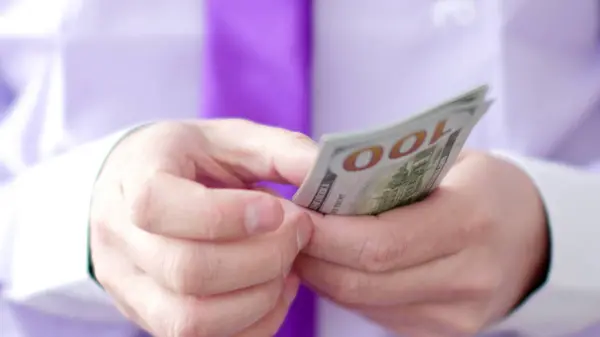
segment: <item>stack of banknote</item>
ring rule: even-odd
[[[324,135],[320,141],[320,150],[317,161],[293,199],[296,204],[324,214],[355,215],[374,215],[421,200],[426,197],[436,188],[456,159],[473,128],[493,103],[485,98],[489,88],[484,85],[442,103],[407,120],[383,128],[362,133]]]

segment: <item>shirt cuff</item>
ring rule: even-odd
[[[112,301],[90,276],[88,272],[88,241],[89,215],[92,193],[95,182],[106,159],[114,147],[126,136],[140,127],[135,127],[112,135],[92,143],[83,145],[66,154],[50,160],[20,175],[12,187],[16,206],[14,224],[14,232],[8,284],[2,296],[7,299],[52,314],[77,318],[105,321],[120,321],[124,319],[114,306]]]
[[[600,320],[600,220],[600,174],[504,152],[494,152],[493,154],[516,165],[528,174],[537,187],[546,208],[551,242],[550,268],[545,283],[533,293],[510,315],[496,326],[492,330],[516,330],[527,335],[544,336],[559,336],[579,331]]]

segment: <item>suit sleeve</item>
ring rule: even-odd
[[[3,230],[4,244],[0,243],[3,285],[3,300],[15,302],[41,311],[63,316],[104,321],[124,320],[114,307],[108,297],[92,279],[88,273],[88,247],[89,209],[94,183],[105,158],[125,132],[119,132],[102,139],[78,146],[63,154],[39,163],[18,174],[0,190],[0,226]]]

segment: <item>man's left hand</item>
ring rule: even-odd
[[[506,316],[531,292],[545,275],[548,250],[548,237],[544,208],[536,188],[527,175],[510,163],[483,153],[464,152],[439,187],[423,201],[375,216],[350,217],[313,215],[315,230],[310,244],[296,260],[295,268],[303,281],[322,295],[345,307],[358,312],[392,331],[410,336],[472,336]]]

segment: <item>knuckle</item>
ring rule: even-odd
[[[284,277],[281,277],[272,281],[272,284],[268,285],[268,288],[266,292],[264,301],[258,301],[258,308],[260,308],[264,316],[276,308],[281,298],[283,292],[285,288],[285,281]]]
[[[362,303],[363,294],[365,294],[367,286],[365,278],[357,274],[347,275],[339,279],[336,284],[333,284],[333,290],[331,293],[331,297],[336,301],[342,304],[351,305],[358,304]]]
[[[214,260],[204,258],[204,254],[198,250],[190,247],[181,247],[179,251],[165,258],[163,267],[165,271],[165,275],[170,275],[168,282],[171,289],[178,293],[189,295],[204,295],[208,284],[218,277],[218,269]]]
[[[281,275],[286,276],[290,270],[293,263],[298,253],[296,248],[296,244],[290,245],[288,240],[280,240],[276,246],[271,249],[272,253],[265,255],[270,264],[277,267],[277,272]],[[295,235],[294,238],[295,241]]]
[[[170,335],[172,337],[201,337],[210,336],[208,332],[209,330],[205,325],[201,325],[197,323],[191,318],[186,320],[180,319],[177,324],[173,325],[172,331]]]
[[[400,242],[393,242],[396,240],[385,239],[383,240],[369,240],[365,241],[359,252],[358,262],[360,267],[361,268],[366,271],[375,273],[388,271],[393,268],[395,264],[404,254],[404,245]]]
[[[470,261],[465,261],[466,266],[462,268],[463,272],[457,273],[458,275],[453,284],[448,287],[449,294],[452,298],[473,301],[481,305],[485,305],[491,301],[499,288],[501,287],[504,278],[499,268],[495,268],[494,265],[486,262],[484,264],[476,260],[471,259]],[[478,252],[477,260],[487,253],[484,252]],[[490,261],[488,259],[483,258],[483,261]]]
[[[492,212],[491,207],[487,207],[481,202],[482,206],[472,208],[470,213],[466,218],[466,219],[459,228],[458,239],[470,242],[474,241],[477,242],[484,240],[490,235],[493,228],[493,221],[494,217]]]
[[[108,267],[103,263],[98,263],[94,260],[94,276],[98,283],[102,285],[105,290],[112,295],[115,291],[115,290],[119,288],[118,284],[118,280],[116,280]]]
[[[114,197],[110,193],[100,192],[96,188],[91,204],[89,221],[90,237],[92,246],[105,247],[115,246],[117,233],[113,217],[117,210],[114,203],[110,202]]]
[[[131,218],[132,222],[138,227],[142,229],[147,229],[152,227],[151,211],[154,185],[158,175],[157,173],[151,174],[142,181],[132,195],[130,199],[130,206],[129,204]]]
[[[226,227],[225,221],[226,213],[225,206],[220,203],[216,202],[212,202],[211,203],[209,199],[205,199],[211,204],[208,210],[208,216],[204,219],[203,219],[201,224],[202,228],[201,227],[202,236],[207,240],[215,240],[219,239],[220,235],[220,230]]]
[[[203,309],[199,302],[192,300],[183,305],[178,316],[172,322],[168,331],[169,337],[204,337],[213,336],[214,325],[207,319],[207,314]]]
[[[315,143],[312,138],[305,134],[300,132],[295,131],[291,131],[290,133],[291,137],[295,140],[309,144],[315,144]]]
[[[481,332],[485,327],[485,321],[481,320],[477,315],[462,315],[462,317],[458,319],[453,321],[453,328],[457,333],[458,335],[463,336],[467,336],[469,337],[474,336]]]
[[[245,130],[250,127],[251,127],[259,125],[253,121],[247,119],[239,118],[230,118],[226,120],[227,126],[233,130],[237,130],[242,131],[240,130]]]
[[[115,242],[114,235],[109,224],[109,220],[104,217],[99,218],[95,218],[90,221],[90,237],[92,252],[102,247],[110,247],[114,246]]]
[[[110,228],[104,225],[99,225],[91,228],[90,233],[90,255],[91,261],[94,271],[94,275],[97,280],[106,289],[117,287],[115,283],[119,281],[114,279],[114,274],[110,265],[106,260],[106,254],[116,246],[119,240],[115,238],[115,234],[111,232]]]
[[[500,287],[503,279],[499,272],[494,270],[491,267],[486,270],[480,271],[475,275],[471,275],[471,280],[467,284],[467,291],[468,297],[475,300],[479,302],[487,302],[491,300],[499,287]]]
[[[105,264],[101,259],[98,259],[98,251],[92,251],[91,257],[92,259],[94,276],[98,283],[100,283],[104,289],[108,290],[107,291],[118,288],[117,285],[118,281],[114,279],[113,275],[115,274],[110,271],[110,267]]]

